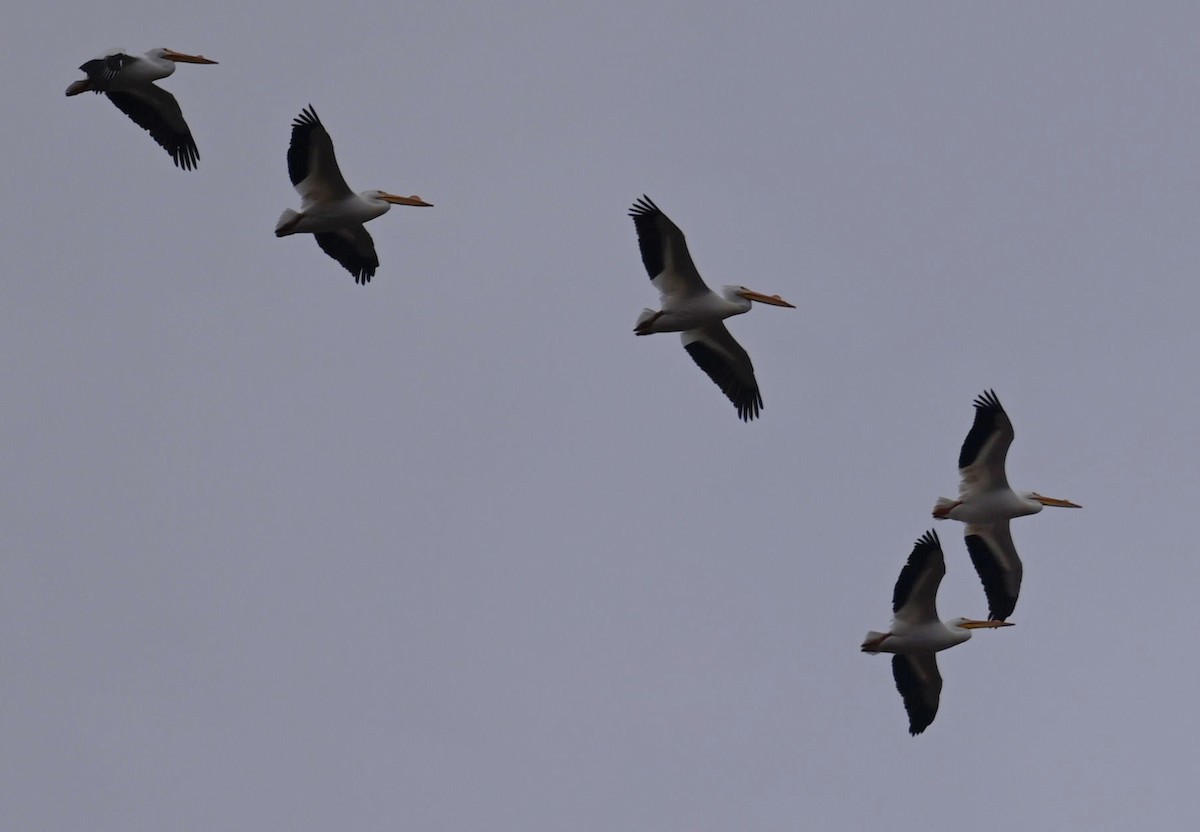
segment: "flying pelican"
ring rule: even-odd
[[[1045,506],[1075,508],[1080,506],[1068,500],[1046,497],[1035,492],[1014,492],[1009,486],[1005,472],[1005,457],[1015,434],[1011,422],[992,389],[976,398],[973,424],[961,448],[958,464],[961,478],[959,499],[938,498],[932,512],[934,519],[954,519],[966,523],[965,541],[973,563],[984,587],[989,606],[989,618],[1002,621],[1012,614],[1018,599],[1023,569],[1010,533],[1009,519],[1039,513]]]
[[[285,209],[274,230],[277,237],[300,233],[312,233],[321,249],[348,270],[359,284],[364,285],[370,281],[379,264],[373,240],[362,224],[387,212],[392,204],[433,207],[416,196],[399,196],[380,190],[371,190],[356,194],[350,190],[339,169],[330,136],[310,104],[292,123],[292,136],[287,156],[290,179],[301,197],[301,212]]]
[[[722,324],[723,319],[750,311],[752,300],[780,307],[796,308],[776,295],[769,296],[752,291],[743,286],[724,286],[719,294],[710,290],[697,271],[688,252],[684,233],[644,194],[630,209],[629,214],[634,220],[643,261],[653,285],[660,291],[662,310],[645,309],[636,321],[634,332],[639,336],[662,332],[681,332],[683,346],[695,362],[735,405],[739,417],[744,421],[756,418],[763,405],[750,357]]]
[[[908,715],[910,736],[922,733],[934,720],[939,705],[942,682],[934,654],[971,639],[973,629],[1015,626],[1011,623],[958,618],[946,623],[938,619],[935,597],[945,572],[944,556],[936,533],[930,530],[915,542],[913,549],[895,585],[893,599],[894,616],[888,632],[868,631],[861,648],[863,652],[874,654],[881,652],[892,653],[893,676]]]
[[[194,139],[174,96],[152,83],[174,73],[177,62],[213,65],[218,62],[196,55],[186,54],[163,48],[149,50],[141,57],[128,55],[124,50],[112,50],[80,66],[87,78],[72,83],[66,90],[66,96],[73,96],[90,90],[98,94],[102,92],[123,112],[139,126],[148,131],[153,139],[169,153],[178,168],[194,169],[200,158]]]

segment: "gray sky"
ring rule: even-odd
[[[16,830],[666,830],[1183,828],[1196,821],[1194,594],[1200,572],[1188,519],[1199,501],[1195,436],[1200,187],[1200,8],[1184,3],[630,3],[435,3],[218,1],[165,11],[161,2],[27,4],[10,14],[0,214],[7,279],[0,284],[4,536],[0,568],[0,827]],[[945,687],[936,723],[911,739],[886,659],[857,652],[864,631],[887,626],[892,585],[938,494],[953,494],[973,396],[994,386],[1017,427],[1008,467],[1012,484],[1083,503],[1013,524],[1027,576],[1012,627],[940,655]],[[681,226],[709,284],[739,283],[795,301],[797,311],[761,307],[729,325],[754,358],[767,409],[747,426],[670,335],[634,338],[635,315],[655,303],[626,210],[644,192]],[[398,209],[370,224],[383,265],[364,290],[305,237],[273,238],[279,211],[299,202],[285,175],[290,120],[311,102],[329,129],[351,186],[422,194],[436,209]],[[203,52],[220,66],[184,66],[162,85],[178,96],[201,149],[200,170],[186,174],[104,98],[62,96],[82,62],[111,46]],[[985,615],[986,603],[955,524],[944,524],[943,616]]]

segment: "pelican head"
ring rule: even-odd
[[[1040,504],[1038,510],[1043,506],[1073,508],[1082,508],[1082,506],[1065,499],[1052,498],[1041,495],[1036,492],[1028,492],[1024,496],[1028,499]]]
[[[769,296],[738,285],[723,286],[722,294],[728,300],[740,305],[739,300],[744,302],[745,309],[749,309],[752,302],[758,302],[770,305],[791,308],[795,308],[795,306],[776,295]]]
[[[159,48],[151,50],[150,54],[154,57],[163,58],[175,62],[179,62],[211,65],[219,63],[199,55],[193,55],[179,52],[166,48]]]

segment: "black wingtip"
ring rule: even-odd
[[[197,169],[199,158],[198,150],[193,146],[181,146],[172,151],[172,157],[174,162],[177,167],[183,170],[192,170]]]
[[[642,216],[662,213],[658,207],[647,195],[643,194],[640,198],[635,201],[629,210],[628,215],[635,218]]]
[[[935,529],[930,529],[915,541],[913,552],[917,552],[918,550],[932,547],[936,548],[940,548],[940,540]]]
[[[747,423],[759,417],[760,413],[763,408],[761,395],[756,395],[755,399],[749,402],[736,404],[738,416],[742,421]]]
[[[1003,412],[1005,411],[993,389],[987,389],[974,400],[974,407],[978,410],[989,410]]]
[[[310,102],[291,123],[293,128],[313,127],[321,125],[321,122]]]

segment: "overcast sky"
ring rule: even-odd
[[[1200,174],[1200,7],[1189,3],[677,3],[445,2],[71,3],[14,6],[6,19],[0,350],[3,543],[0,564],[0,828],[15,830],[406,830],[466,832],[861,829],[1185,829],[1196,823],[1196,504]],[[888,626],[892,585],[937,496],[955,494],[959,448],[981,390],[995,388],[1016,426],[1009,481],[1085,505],[1014,522],[1026,577],[1013,628],[983,633],[938,658],[946,681],[936,722],[912,739],[887,659],[858,652],[863,633]],[[637,312],[656,303],[626,210],[645,192],[680,226],[709,285],[737,283],[794,301],[798,310],[761,307],[729,324],[757,365],[766,410],[747,425],[670,335],[632,336]],[[397,209],[370,224],[382,266],[364,289],[305,236],[273,237],[279,212],[299,205],[284,162],[291,120],[311,102],[330,131],[350,186],[421,194],[435,209]],[[219,66],[184,65],[161,85],[177,95],[201,150],[199,170],[186,173],[102,96],[63,97],[80,64],[109,47],[162,47],[210,56]],[[987,615],[958,523],[941,523],[948,570],[938,603],[943,617]]]

